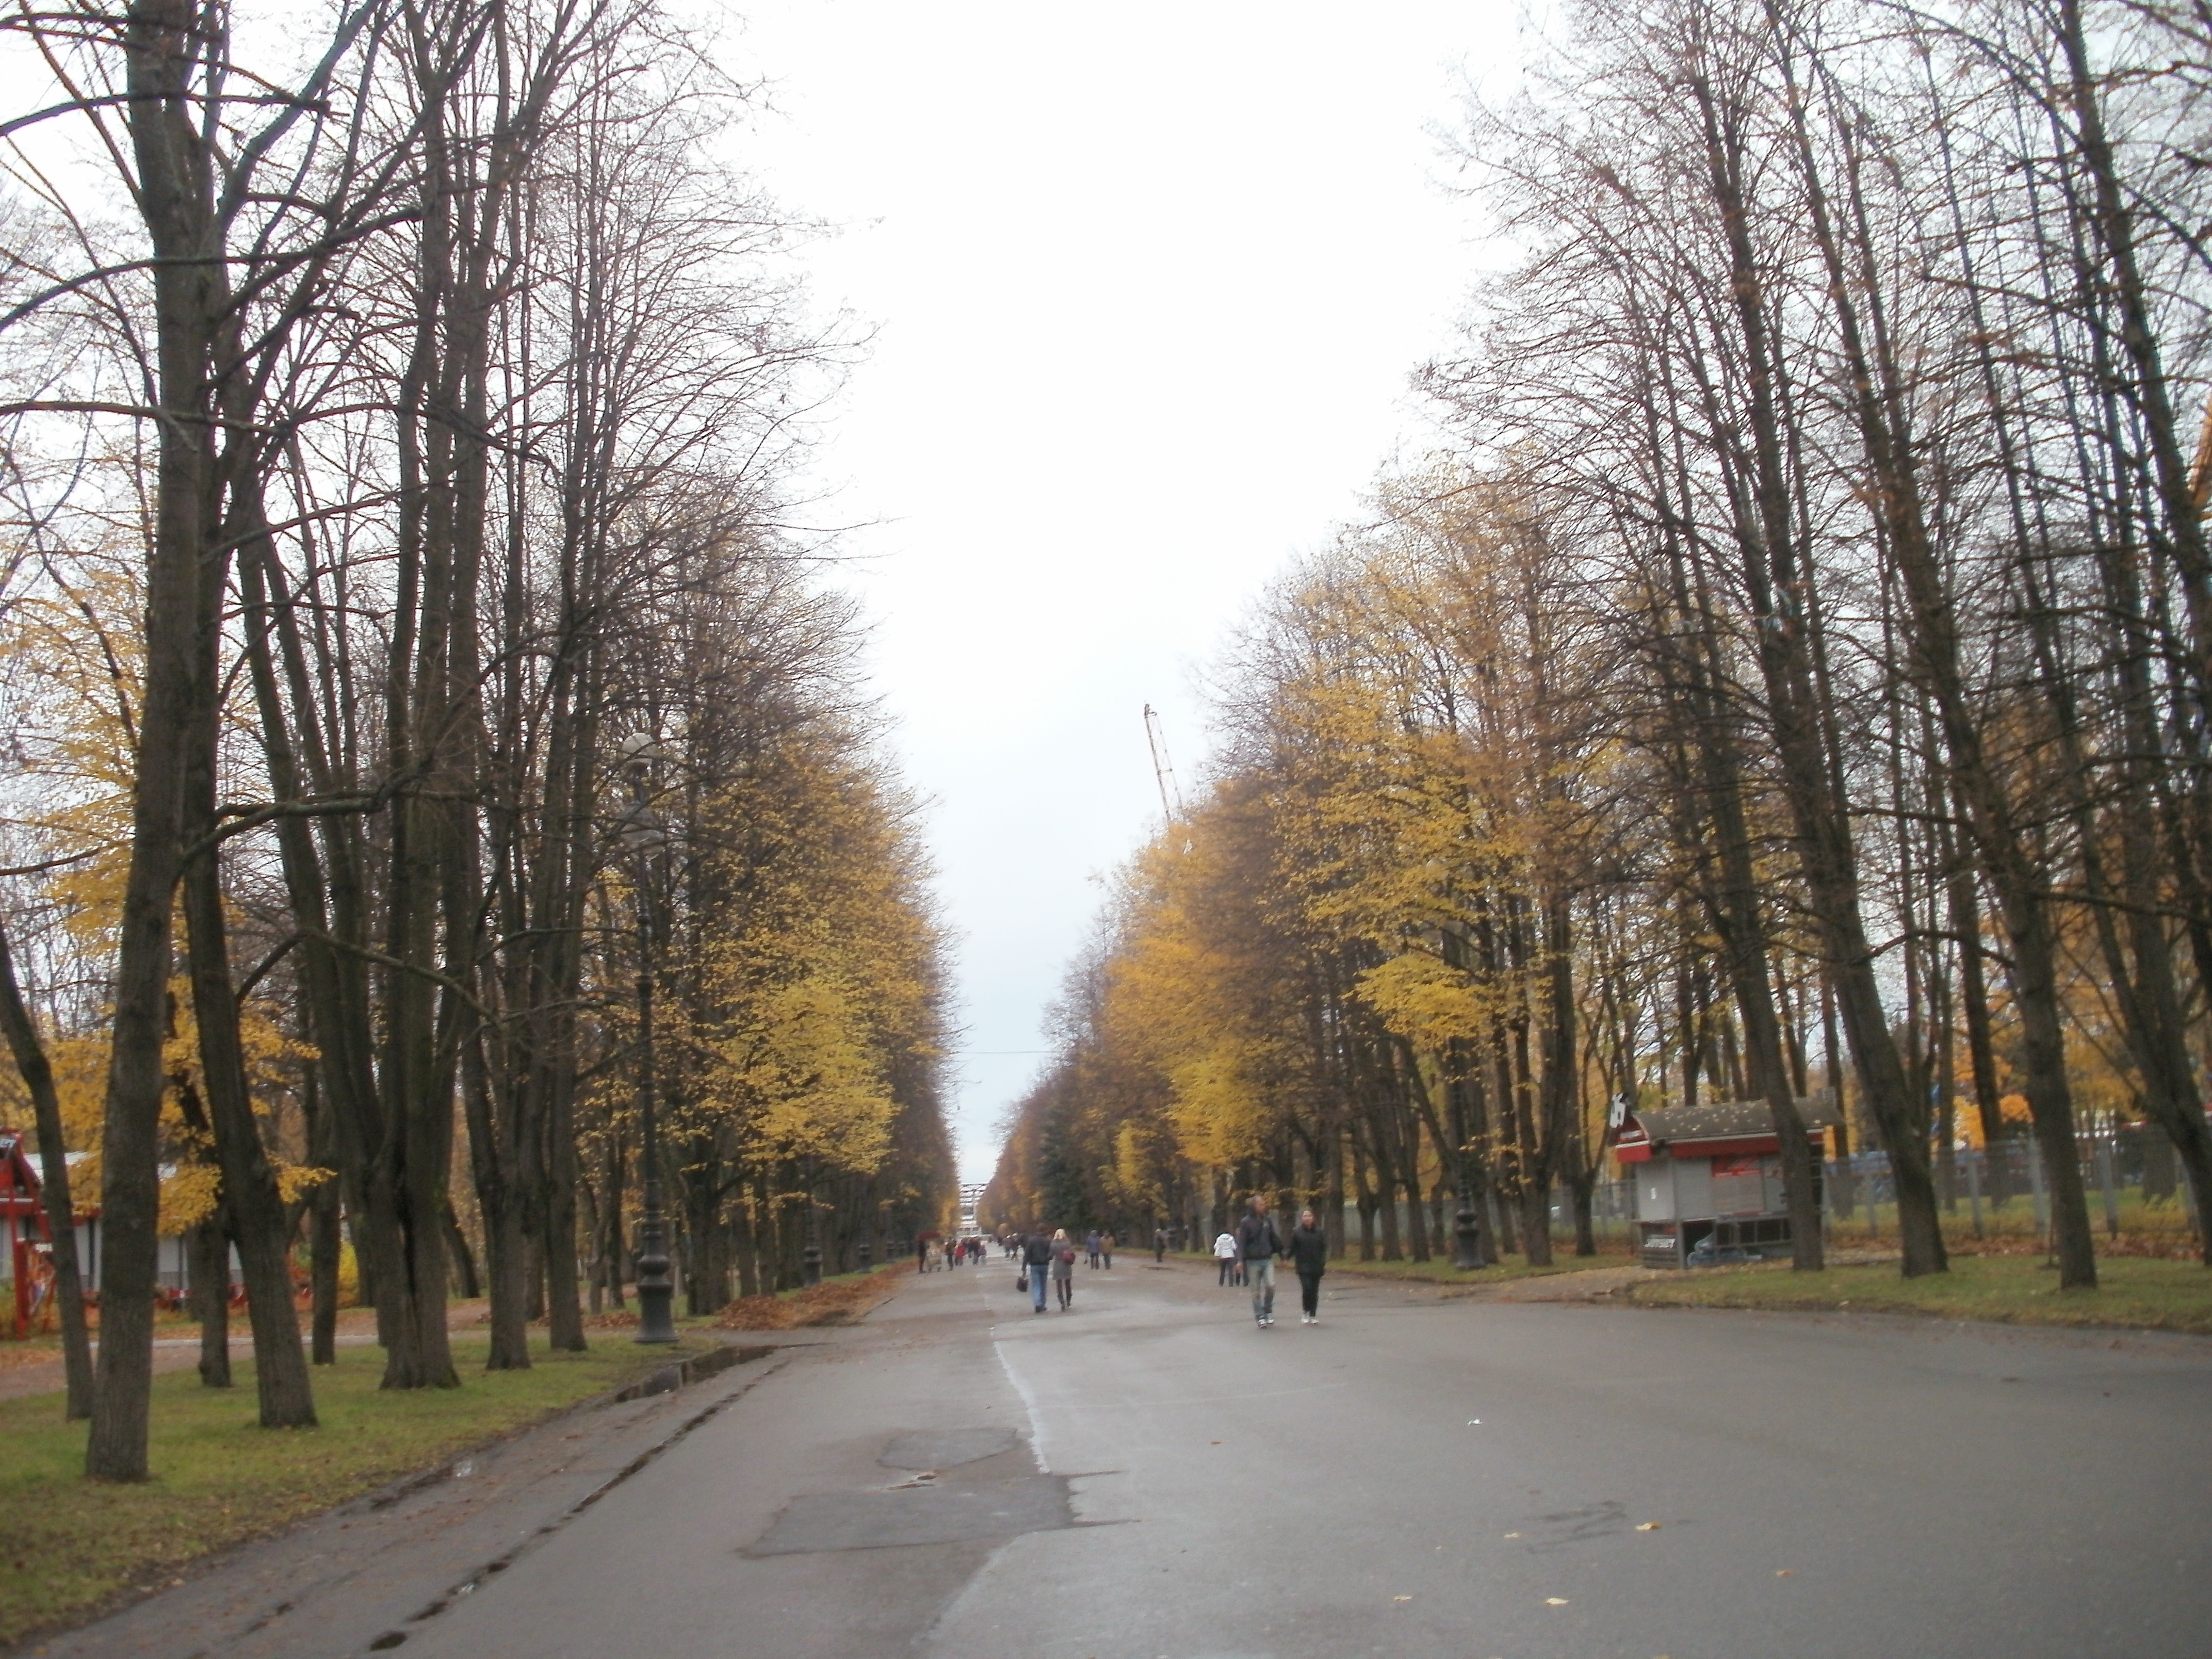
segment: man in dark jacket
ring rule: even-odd
[[[1261,1329],[1273,1327],[1272,1310],[1274,1294],[1274,1260],[1284,1252],[1284,1245],[1264,1194],[1255,1194],[1249,1199],[1249,1213],[1239,1224],[1237,1237],[1238,1260],[1244,1266],[1251,1289],[1255,1322]]]
[[[1316,1325],[1320,1282],[1325,1269],[1328,1246],[1325,1231],[1318,1224],[1315,1212],[1310,1208],[1301,1211],[1298,1222],[1291,1233],[1287,1252],[1300,1282],[1302,1300],[1302,1324]]]
[[[1024,1239],[1022,1260],[1033,1298],[1033,1312],[1040,1315],[1045,1311],[1048,1280],[1054,1252],[1050,1233],[1040,1227],[1032,1229]]]

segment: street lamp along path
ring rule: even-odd
[[[653,1033],[654,857],[668,842],[665,823],[649,805],[653,765],[665,753],[653,738],[641,733],[626,739],[617,750],[630,785],[631,804],[618,824],[617,836],[636,860],[634,875],[639,956],[636,990],[638,1023],[638,1097],[641,1124],[641,1210],[636,1236],[635,1266],[640,1323],[635,1340],[641,1344],[672,1344],[678,1338],[672,1324],[672,1283],[662,1197],[655,1091]]]

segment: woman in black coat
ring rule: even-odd
[[[1326,1269],[1328,1243],[1325,1231],[1319,1226],[1314,1210],[1309,1208],[1300,1211],[1298,1221],[1290,1235],[1288,1253],[1300,1283],[1303,1310],[1302,1324],[1316,1325],[1321,1279]]]

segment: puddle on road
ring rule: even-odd
[[[878,1461],[884,1466],[898,1469],[936,1471],[958,1467],[1011,1450],[1019,1443],[1015,1431],[994,1426],[906,1433],[893,1440]]]
[[[740,1553],[752,1558],[956,1542],[1008,1537],[1076,1526],[1066,1477],[1032,1473],[1024,1460],[1009,1457],[1022,1443],[1012,1429],[984,1426],[907,1432],[893,1438],[877,1461],[886,1468],[915,1472],[910,1479],[882,1489],[796,1496],[776,1516],[763,1536]],[[1006,1457],[1006,1472],[994,1474],[973,1466]]]

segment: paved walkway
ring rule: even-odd
[[[1243,1292],[1215,1289],[1210,1267],[1078,1270],[1073,1311],[1033,1316],[1006,1266],[915,1279],[860,1326],[811,1334],[682,1393],[568,1416],[410,1492],[245,1551],[109,1623],[50,1644],[50,1659],[339,1659],[398,1649],[429,1659],[1653,1659],[1653,1655],[1930,1659],[2201,1659],[2212,1624],[2212,1548],[2203,1494],[2212,1486],[2212,1342],[1889,1320],[1515,1303],[1431,1294],[1339,1276],[1318,1326],[1255,1329]]]

